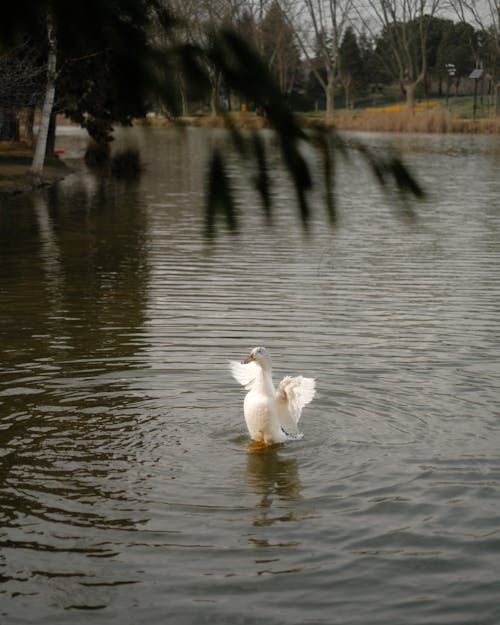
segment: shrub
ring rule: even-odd
[[[139,176],[143,169],[139,151],[134,148],[128,148],[114,154],[111,160],[111,174],[117,177],[130,178]]]

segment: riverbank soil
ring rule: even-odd
[[[23,143],[5,142],[0,142],[0,195],[8,195],[21,192],[31,188],[30,170],[33,153],[31,148]],[[43,180],[50,183],[63,176],[67,171],[66,165],[55,155],[47,159],[43,174]]]

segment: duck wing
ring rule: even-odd
[[[257,376],[258,366],[255,362],[251,362],[246,364],[241,363],[237,361],[230,361],[229,366],[231,374],[236,381],[242,385],[248,390],[252,387],[256,377]]]
[[[312,401],[315,395],[315,379],[301,376],[294,377],[286,376],[279,384],[276,395],[280,424],[288,434],[295,434],[299,433],[298,426],[302,411],[305,405]]]

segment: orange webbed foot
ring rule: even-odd
[[[269,448],[271,446],[262,441],[253,441],[247,445],[247,449],[251,452],[261,451]]]

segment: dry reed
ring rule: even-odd
[[[192,125],[199,127],[212,128],[226,128],[233,127],[241,129],[261,129],[269,126],[266,118],[253,113],[243,112],[234,112],[221,115],[211,115],[192,118]]]
[[[300,119],[304,126],[317,126],[318,122],[334,126],[340,130],[352,130],[374,132],[447,133],[469,133],[500,134],[500,117],[483,118],[475,121],[470,119],[460,119],[452,115],[447,109],[432,107],[412,113],[406,110],[399,110],[395,107],[385,110],[341,110],[337,112],[331,121],[326,121],[321,114],[301,114]],[[235,112],[222,115],[207,115],[178,118],[174,121],[160,115],[137,121],[151,126],[192,126],[208,128],[226,128],[231,127],[253,129],[259,129],[268,127],[268,119],[250,112]]]
[[[488,118],[475,121],[459,119],[452,116],[450,112],[444,109],[433,109],[435,110],[417,111],[413,113],[406,111],[381,112],[369,111],[341,111],[336,114],[331,123],[339,129],[346,130],[393,132],[436,133],[488,133],[493,134],[500,133],[500,118]]]

